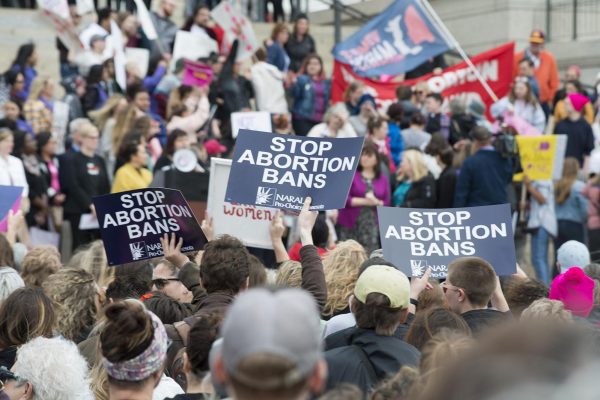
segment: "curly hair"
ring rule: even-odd
[[[364,248],[357,242],[353,240],[347,240],[340,243],[323,258],[323,265],[328,293],[327,302],[322,312],[323,316],[330,317],[343,310],[348,307],[348,299],[353,292],[361,264],[368,258]]]
[[[420,351],[422,351],[427,342],[432,339],[435,335],[443,330],[460,333],[466,336],[471,336],[471,330],[465,320],[459,315],[449,310],[441,308],[431,309],[417,313],[404,339],[408,343],[414,346]]]
[[[93,326],[96,320],[96,307],[95,298],[98,289],[92,275],[82,269],[70,268],[64,268],[49,277],[43,284],[43,289],[53,302],[57,316],[57,329],[64,337],[77,343],[84,339],[83,335]]]
[[[513,278],[507,283],[505,291],[505,296],[510,309],[513,315],[518,316],[535,301],[542,298],[547,298],[549,293],[549,288],[542,282],[538,280],[529,278],[517,278]]]
[[[301,263],[297,261],[289,260],[282,262],[277,271],[276,280],[276,285],[278,286],[294,288],[301,288],[302,282],[302,268]]]
[[[101,287],[106,287],[114,280],[115,274],[115,269],[108,266],[108,261],[102,240],[96,240],[83,250],[81,258],[79,258],[79,264],[78,266],[91,274],[96,282]]]
[[[573,321],[573,316],[569,310],[567,310],[562,302],[558,300],[552,300],[544,298],[535,301],[521,313],[521,321],[538,321],[551,320],[557,322],[569,323]]]
[[[206,245],[200,266],[200,275],[203,286],[208,293],[219,292],[225,292],[237,294],[244,285],[249,276],[250,262],[250,254],[241,241],[232,236],[224,235],[210,242]]]
[[[78,400],[94,398],[89,388],[88,367],[86,362],[80,354],[76,345],[69,341],[59,337],[51,338],[38,337],[20,347],[17,353],[17,358],[12,370],[15,374],[31,383],[33,387],[33,400],[61,399]]]
[[[23,259],[21,266],[21,275],[26,285],[33,287],[41,287],[44,281],[51,275],[57,272],[62,266],[60,254],[56,248],[52,246],[37,246],[28,252]]]
[[[403,366],[396,374],[380,383],[374,390],[371,395],[370,399],[373,400],[398,399],[409,399],[408,394],[412,386],[419,378],[419,370],[410,366]]]

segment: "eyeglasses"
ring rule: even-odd
[[[447,283],[449,282],[445,281],[443,282],[442,282],[440,286],[441,286],[444,293],[447,293],[448,290],[459,291],[460,291],[460,288],[454,286]]]
[[[152,285],[156,286],[157,289],[160,290],[164,288],[170,281],[180,282],[180,279],[176,278],[159,278],[151,280],[152,284]]]

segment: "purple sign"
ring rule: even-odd
[[[0,186],[0,232],[6,232],[8,227],[8,216],[10,209],[15,213],[20,209],[22,197],[23,187],[15,186]]]
[[[179,237],[183,238],[182,252],[198,251],[202,249],[207,240],[188,204],[179,190],[160,188],[149,188],[95,197],[93,200],[108,261],[110,266],[163,256],[163,251],[160,239],[165,234],[175,233]]]
[[[378,215],[381,240],[385,259],[390,261],[409,276],[421,276],[427,268],[431,268],[431,277],[437,279],[446,278],[448,264],[459,257],[480,257],[489,262],[499,276],[514,274],[516,270],[516,259],[510,208],[509,204],[487,206],[445,209],[418,209],[378,207]]]

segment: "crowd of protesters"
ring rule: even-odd
[[[85,51],[74,56],[57,38],[61,82],[39,75],[36,44],[23,44],[1,80],[0,184],[24,187],[21,211],[8,214],[8,230],[0,238],[0,399],[344,399],[535,398],[582,394],[582,387],[600,388],[592,373],[600,358],[600,234],[600,173],[598,92],[582,86],[579,67],[570,67],[561,86],[555,59],[544,47],[544,32],[533,30],[526,50],[515,55],[515,77],[509,94],[487,109],[480,100],[447,99],[422,84],[398,87],[396,101],[384,110],[368,88],[356,81],[348,86],[342,102],[334,103],[318,45],[310,35],[307,15],[297,14],[291,28],[279,21],[252,57],[250,66],[236,62],[237,45],[199,61],[211,67],[215,77],[207,88],[181,84],[183,60],[171,60],[177,25],[173,22],[174,0],[162,0],[151,15],[160,40],[149,41],[133,13],[99,9],[96,22],[78,28]],[[255,253],[234,236],[213,237],[210,217],[201,224],[210,242],[198,254],[183,254],[174,235],[161,240],[165,258],[110,267],[97,230],[83,227],[86,217],[95,215],[93,196],[148,187],[176,164],[176,152],[190,149],[198,160],[194,173],[209,175],[211,157],[229,156],[235,143],[230,121],[231,113],[252,110],[270,112],[276,133],[323,138],[366,137],[344,209],[319,213],[308,211],[309,197],[292,228],[279,212],[270,225],[273,254]],[[492,265],[478,257],[458,258],[450,264],[445,281],[406,276],[382,255],[376,207],[441,208],[481,206],[510,203],[516,220],[515,243],[519,263],[533,265],[533,272],[498,278]],[[510,139],[520,130],[567,135],[563,174],[557,181],[513,180],[521,165]],[[146,48],[151,53],[148,73],[143,77],[136,65],[127,64],[125,89],[116,84],[114,60],[107,39],[115,22],[122,32],[124,46]],[[199,4],[182,29],[214,39],[225,50],[223,31],[210,17],[212,5]],[[63,135],[56,126],[58,102],[70,105]],[[69,246],[38,245],[40,232],[50,233]],[[410,76],[434,72],[435,64],[429,63]],[[65,98],[57,99],[57,83],[64,87]],[[73,22],[80,21],[75,5],[70,8]]]

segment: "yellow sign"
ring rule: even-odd
[[[541,136],[516,136],[523,173],[515,174],[513,178],[514,181],[522,181],[524,173],[532,180],[551,180],[553,177],[553,169],[557,145],[557,135],[543,135]]]

